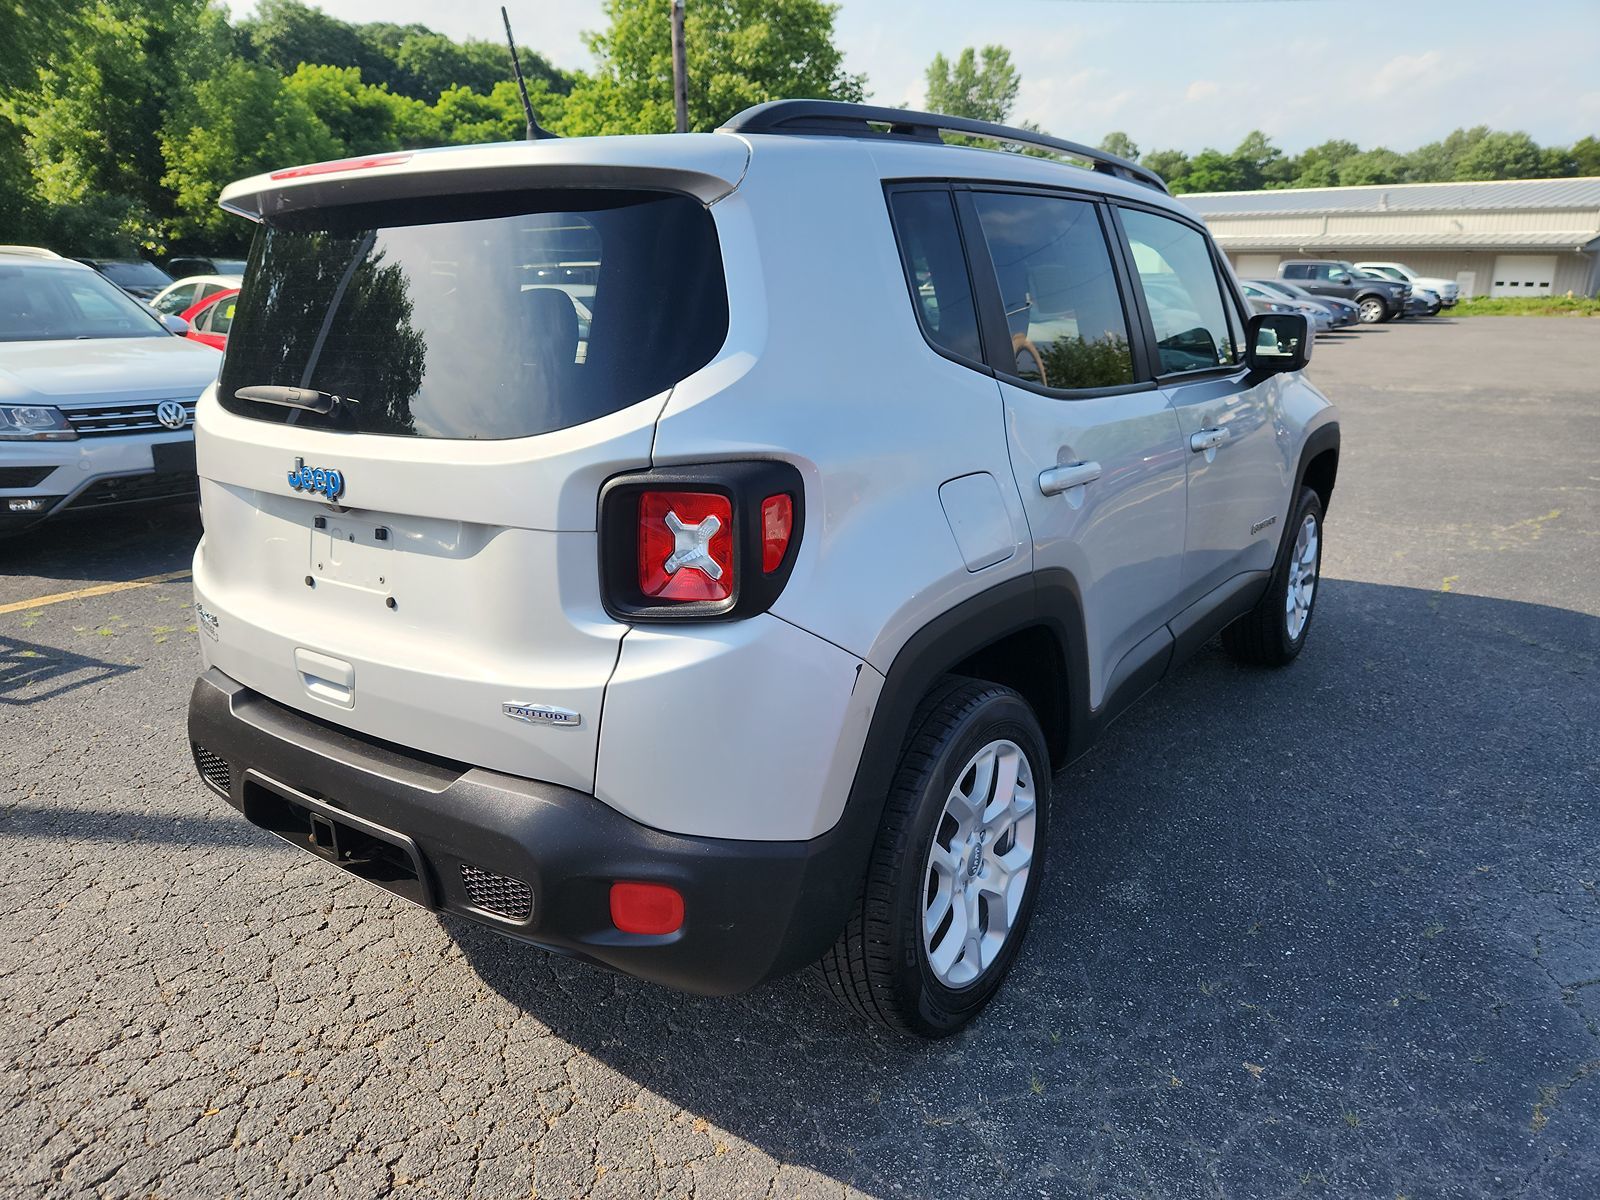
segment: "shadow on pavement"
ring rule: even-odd
[[[0,541],[0,574],[64,580],[120,581],[189,568],[201,531],[198,507],[191,503],[118,510],[53,519],[18,536]]]
[[[50,646],[33,644],[0,634],[0,705],[22,706],[40,703],[76,689],[103,683],[115,677],[139,669],[134,666],[109,662]]]
[[[445,923],[484,982],[561,1036],[639,1084],[774,1154],[875,1194],[1168,1194],[1179,1179],[1208,1194],[1414,1195],[1512,1191],[1516,1181],[1540,1194],[1600,1195],[1600,872],[1600,669],[1600,618],[1523,603],[1326,579],[1308,652],[1282,672],[1243,669],[1213,646],[1161,685],[1090,753],[1055,777],[1055,842],[1027,949],[997,1003],[962,1037],[925,1045],[861,1026],[803,974],[732,999],[696,999],[551,957],[451,919]]]

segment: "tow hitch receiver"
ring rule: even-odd
[[[243,790],[243,812],[252,823],[307,851],[424,907],[437,908],[427,868],[413,839],[250,770],[246,775]]]

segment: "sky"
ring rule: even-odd
[[[1013,121],[1031,120],[1055,135],[1093,144],[1114,128],[1128,133],[1142,149],[1230,149],[1257,127],[1290,153],[1335,137],[1406,152],[1464,125],[1524,130],[1542,144],[1565,144],[1600,131],[1600,0],[1228,0],[843,0],[835,29],[849,71],[867,74],[871,101],[917,106],[923,98],[923,72],[936,52],[953,58],[963,47],[997,43],[1009,48],[1023,81]],[[497,0],[320,0],[323,10],[348,21],[418,22],[457,38],[503,36]],[[560,67],[591,67],[581,32],[604,27],[601,0],[506,0],[519,43],[537,48]],[[249,12],[254,0],[225,0],[237,16]]]

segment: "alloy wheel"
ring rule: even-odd
[[[969,760],[951,789],[935,829],[926,864],[921,921],[923,947],[933,974],[945,986],[954,990],[974,983],[998,958],[1015,930],[1034,856],[1037,813],[1035,782],[1026,754],[1013,741],[999,740],[988,743]]]
[[[1309,619],[1314,598],[1318,575],[1320,542],[1317,519],[1313,513],[1308,513],[1299,528],[1288,566],[1288,584],[1285,606],[1286,630],[1292,642],[1300,638]]]

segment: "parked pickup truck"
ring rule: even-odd
[[[1278,277],[1291,281],[1319,296],[1332,296],[1355,302],[1363,323],[1380,323],[1404,316],[1412,289],[1410,284],[1379,277],[1363,277],[1351,262],[1340,260],[1288,260],[1279,264]]]

